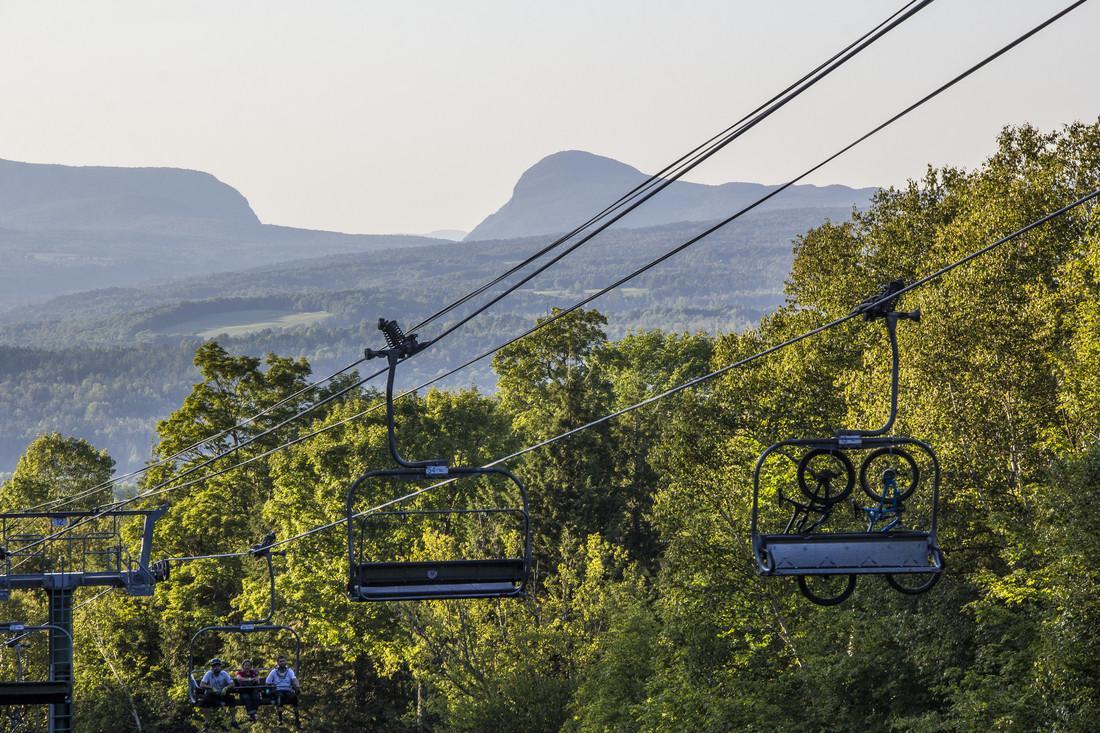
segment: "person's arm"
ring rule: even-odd
[[[275,678],[275,671],[276,670],[272,669],[267,676],[265,680],[265,685],[273,685]]]
[[[203,675],[199,684],[199,689],[211,689],[210,681],[211,675],[209,671]]]
[[[290,681],[293,688],[296,692],[300,691],[300,686],[295,672],[291,668],[290,673]]]

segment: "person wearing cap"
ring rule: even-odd
[[[232,705],[232,702],[228,695],[229,691],[234,687],[234,679],[222,669],[224,663],[218,658],[212,658],[209,663],[210,668],[203,676],[199,684],[201,695],[198,701],[199,706],[205,708],[215,708]],[[206,723],[204,730],[209,728],[209,710],[203,710]],[[232,723],[234,728],[238,727],[235,719]]]

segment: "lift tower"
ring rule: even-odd
[[[72,689],[73,681],[73,596],[79,587],[102,586],[119,588],[134,596],[151,596],[159,574],[150,565],[154,522],[166,512],[166,506],[151,510],[130,510],[0,513],[0,600],[7,600],[13,590],[43,589],[48,599],[48,618],[46,623],[35,626],[12,622],[0,623],[0,632],[45,631],[49,636],[49,675],[46,681],[0,682],[0,706],[49,704],[49,733],[71,733],[73,729]],[[139,538],[141,543],[136,556],[127,548]]]

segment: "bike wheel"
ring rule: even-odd
[[[816,448],[805,453],[797,465],[797,482],[802,493],[808,498],[828,506],[836,503],[847,497],[853,489],[855,481],[855,471],[852,462],[845,453],[839,450]],[[843,477],[845,486],[837,493],[831,493],[833,479]],[[808,482],[807,478],[813,478],[813,486]]]
[[[815,604],[825,606],[831,606],[839,604],[846,600],[852,593],[856,585],[857,575],[821,575],[811,576],[801,575],[797,576],[799,589],[805,597]]]
[[[896,498],[888,495],[887,487],[883,485],[880,492],[871,487],[869,476],[883,476],[888,470],[893,472],[898,488],[896,499],[900,501],[909,497],[915,490],[920,480],[920,470],[913,456],[903,449],[892,447],[884,447],[876,450],[867,455],[861,464],[859,474],[860,485],[865,494],[877,502],[890,502]]]
[[[898,592],[909,595],[917,595],[925,593],[932,589],[939,580],[945,567],[943,556],[941,552],[935,550],[939,558],[940,572],[897,574],[888,574],[884,576],[887,583]]]
[[[884,576],[887,583],[898,592],[909,595],[918,595],[929,591],[936,585],[942,573],[914,573],[895,575],[888,574]]]

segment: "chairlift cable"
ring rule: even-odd
[[[547,446],[691,388],[834,328],[863,315],[864,311],[877,306],[942,277],[953,270],[1039,227],[1100,196],[1098,188],[1068,204],[1037,219],[1005,236],[942,267],[887,296],[866,302],[862,307],[706,374],[686,381],[645,399],[485,464],[482,468],[490,468],[515,459],[540,448]],[[352,518],[358,518],[408,500],[453,481],[446,479],[354,514]],[[344,517],[277,541],[269,547],[273,549],[344,524],[349,518]],[[245,551],[216,554],[167,558],[177,562],[240,557],[249,554]]]
[[[913,104],[893,116],[811,168],[727,218],[630,273],[567,308],[549,316],[541,322],[503,343],[433,378],[402,392],[395,399],[401,398],[437,383],[519,341],[630,281],[655,266],[693,245],[816,171],[961,81],[1007,51],[1087,0],[1077,2],[992,54]],[[381,408],[379,404],[287,443],[286,447],[347,423]],[[246,461],[254,460],[281,449],[280,447]],[[234,466],[223,470],[233,470]]]
[[[673,180],[680,177],[691,168],[676,173],[679,166],[691,163],[696,156],[707,152],[742,125],[870,37],[911,7],[919,0],[912,0],[886,19],[794,82],[720,132],[716,134],[652,175],[615,201],[580,225],[546,245],[517,264],[411,327],[410,331],[417,331],[491,288],[611,214],[661,181],[667,174],[675,173]]]
[[[802,178],[817,170],[854,147],[968,77],[1005,53],[1061,18],[1088,0],[1076,0],[1076,1],[999,49],[947,82],[858,138],[796,178],[733,215],[706,230],[627,276],[595,295],[587,297],[569,309],[558,313],[539,324],[524,334],[489,352],[468,363],[472,363],[531,333],[589,302],[600,295],[621,285],[641,273],[697,242],[780,192]],[[191,468],[181,474],[154,487],[147,492],[142,492],[135,496],[112,504],[104,512],[111,511],[147,497],[154,491],[219,459],[232,453],[292,421],[321,405],[355,388],[369,379],[386,370],[381,370],[373,375],[356,383],[310,407],[298,415],[289,418],[278,425],[225,452]],[[98,513],[61,529],[35,541],[20,549],[24,551],[56,538],[87,522],[92,521],[104,514]],[[1046,221],[1051,217],[1060,215],[1066,211],[1094,197],[1097,191],[1032,224],[1037,225]],[[204,476],[204,478],[212,478],[234,469],[237,464]],[[854,316],[850,314],[837,323],[823,327],[831,327]],[[1019,231],[1008,237],[1017,236],[1031,227]],[[804,338],[819,332],[815,330],[803,336]],[[573,430],[561,437],[567,437],[577,431]],[[448,375],[444,375],[431,381],[437,381]],[[611,417],[617,417],[622,412],[612,414]],[[727,370],[741,364],[737,364],[726,368]],[[582,428],[592,427],[597,422]],[[774,349],[764,352],[771,354]],[[995,246],[1004,242],[999,240]]]
[[[434,321],[517,272],[631,201],[636,200],[625,211],[571,247],[567,251],[494,298],[490,303],[451,326],[434,341],[452,333],[629,213],[819,81],[882,36],[926,6],[934,0],[911,0],[886,19],[796,81],[719,133],[651,176],[584,223],[526,258],[521,262],[419,322],[411,330],[416,330]],[[361,358],[330,375],[306,386],[234,426],[190,445],[168,456],[121,476],[114,477],[75,496],[56,499],[31,507],[28,511],[65,506],[174,460],[185,454],[250,424],[265,414],[314,389],[362,363],[365,359]],[[232,453],[248,444],[250,440],[192,468],[200,468]],[[352,385],[349,389],[359,386],[382,374],[378,372]],[[288,419],[294,420],[321,405],[322,401]],[[283,422],[253,438],[263,437],[287,423]],[[178,479],[190,471],[168,480]],[[661,178],[671,172],[671,177]],[[159,485],[149,491],[160,489]]]
[[[663,179],[644,194],[593,230],[483,304],[441,332],[427,343],[433,344],[451,334],[587,243],[673,183],[805,92],[895,28],[926,7],[932,0],[924,0],[883,24],[874,32],[840,55],[804,81],[740,125],[735,125],[735,129],[678,169],[674,175]]]
[[[266,414],[315,389],[364,362],[366,358],[361,358],[323,378],[307,385],[241,421],[232,427],[227,428],[216,434],[200,440],[165,457],[123,475],[114,477],[70,497],[53,499],[31,507],[23,511],[31,512],[67,506],[102,490],[143,474],[152,469],[166,464],[179,458],[189,452],[221,438],[254,422]]]
[[[317,408],[334,400],[361,386],[362,384],[385,371],[381,370],[346,387],[332,394],[277,424],[215,456],[209,458],[159,483],[148,490],[139,493],[132,497],[114,502],[97,509],[90,516],[84,517],[50,534],[23,546],[12,554],[25,552],[36,546],[52,540],[88,523],[99,519],[113,511],[150,496],[172,483],[234,453],[309,413]],[[214,472],[203,477],[204,479],[216,477],[220,472]],[[228,468],[235,468],[237,464]]]

